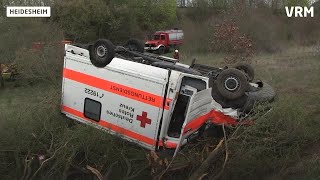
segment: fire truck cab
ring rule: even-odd
[[[184,34],[182,30],[175,29],[173,30],[159,31],[155,32],[152,36],[152,38],[145,42],[145,47],[143,48],[147,51],[154,52],[155,50],[158,54],[162,54],[169,51],[171,47],[172,48],[176,48],[182,44],[183,42]]]
[[[65,45],[65,51],[63,73],[61,110],[66,116],[82,123],[90,125],[154,151],[162,150],[168,148],[178,151],[179,147],[185,144],[198,136],[201,132],[205,130],[208,124],[217,124],[225,122],[235,122],[239,114],[237,110],[230,108],[224,108],[212,98],[211,93],[212,89],[209,86],[209,78],[195,73],[185,72],[178,69],[163,68],[129,60],[120,56],[112,57],[106,65],[98,67],[92,63],[92,55],[90,51],[86,49],[70,45]],[[113,50],[105,48],[101,50],[97,45],[97,55],[103,57]]]

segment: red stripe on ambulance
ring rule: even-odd
[[[64,68],[63,73],[63,77],[74,81],[94,87],[105,91],[119,95],[125,97],[151,105],[156,107],[163,108],[163,98],[160,96],[146,92],[126,86],[109,81],[76,71],[70,69]],[[167,106],[165,106],[165,109],[167,110],[170,108]]]
[[[177,143],[175,142],[171,142],[167,140],[166,141],[160,140],[159,142],[159,146],[165,147],[166,148],[173,149],[177,147]]]
[[[82,119],[98,125],[106,128],[131,138],[145,143],[150,145],[154,146],[156,142],[152,139],[148,137],[142,135],[121,127],[115,125],[105,121],[106,120],[101,120],[98,122],[91,120],[85,117],[84,116],[82,112],[76,110],[66,106],[61,106],[62,111],[63,111],[72,115],[73,115]]]
[[[252,122],[250,121],[243,121],[242,123],[238,122],[237,121],[237,120],[231,117],[226,115],[221,112],[215,110],[211,110],[210,112],[204,115],[200,116],[193,120],[192,120],[185,126],[183,134],[185,134],[189,131],[193,129],[198,129],[208,120],[212,120],[210,121],[214,124],[221,125],[223,124],[228,125],[233,125],[242,124],[244,125],[249,124]]]

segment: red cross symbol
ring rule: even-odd
[[[146,124],[151,124],[151,119],[147,118],[147,112],[144,112],[143,110],[142,115],[143,116],[137,115],[137,120],[141,121],[141,122],[140,126],[144,128],[145,128]]]

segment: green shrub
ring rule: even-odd
[[[235,139],[230,141],[229,146],[232,153],[232,157],[225,175],[225,179],[254,178],[263,177],[267,174],[274,172],[278,172],[281,168],[285,167],[299,160],[299,155],[304,148],[319,139],[320,135],[317,129],[320,124],[319,122],[312,118],[308,118],[308,111],[299,99],[294,99],[284,96],[279,99],[275,104],[271,112],[263,116],[257,120],[255,125],[253,126],[243,128],[235,135]]]
[[[157,1],[139,0],[121,0],[123,1],[115,0],[107,1],[103,0],[81,1],[74,0],[72,1],[57,1],[53,9],[53,14],[52,21],[56,22],[61,25],[67,37],[73,39],[73,40],[87,43],[88,42],[94,41],[99,38],[108,38],[116,44],[125,42],[129,37],[134,37],[143,39],[146,32],[164,29],[173,25],[176,20],[176,6],[174,1],[170,0]]]
[[[0,63],[10,63],[14,61],[15,57],[15,52],[20,49],[31,49],[34,42],[39,42],[44,43],[53,42],[57,43],[63,40],[63,35],[59,28],[55,25],[50,23],[44,22],[43,19],[8,18],[4,18],[3,21],[0,21],[0,52],[1,50],[0,57]]]

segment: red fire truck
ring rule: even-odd
[[[181,45],[183,41],[183,38],[184,34],[182,30],[168,30],[164,31],[158,31],[153,34],[151,40],[148,40],[145,44],[145,50],[148,51],[154,52],[155,50],[158,54],[162,54],[169,51],[171,47],[172,48],[177,48],[177,46]]]

